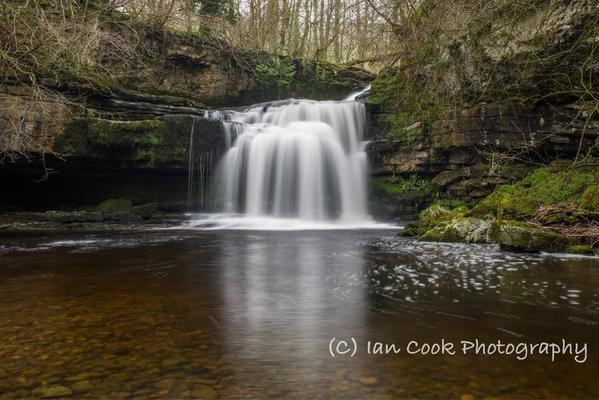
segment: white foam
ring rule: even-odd
[[[260,217],[236,214],[187,214],[191,219],[175,229],[222,230],[251,230],[284,231],[321,230],[362,230],[369,229],[378,230],[397,229],[401,228],[400,226],[386,223],[381,223],[370,219],[355,221],[345,221],[341,220],[333,221],[316,221],[304,220],[297,218],[281,218],[260,216]]]

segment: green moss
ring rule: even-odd
[[[86,138],[88,129],[88,119],[75,119],[66,125],[61,135],[60,135],[55,139],[53,148],[56,152],[69,155],[81,155],[90,152],[91,147]]]
[[[499,187],[490,195],[484,199],[472,210],[472,214],[479,217],[490,215],[495,215],[501,218],[505,217],[510,218],[519,218],[533,214],[540,204],[539,199],[531,196],[524,188],[513,185],[504,185]]]
[[[280,90],[288,89],[291,85],[295,76],[296,70],[291,58],[287,57],[274,57],[270,60],[264,61],[256,65],[254,69],[254,78],[257,85],[266,88],[275,87]]]
[[[440,205],[435,203],[430,206],[419,214],[419,223],[421,227],[433,227],[437,224],[443,221],[453,218],[452,211]]]
[[[159,205],[160,204],[153,202],[155,203],[149,203],[133,207],[132,212],[140,217],[140,218],[145,219],[150,219],[158,211]]]
[[[399,237],[413,237],[418,236],[418,224],[412,223],[408,223],[401,231],[397,233],[398,238]]]
[[[573,246],[568,246],[565,250],[566,253],[578,254],[587,255],[594,255],[596,250],[589,246],[583,245],[571,245]]]
[[[115,221],[132,221],[140,219],[140,215],[133,213],[133,205],[129,200],[125,199],[110,199],[101,203],[97,208],[102,214],[106,220]]]
[[[428,89],[429,81],[425,75],[408,68],[391,68],[381,72],[371,84],[370,94],[368,102],[379,106],[381,110],[377,121],[386,132],[396,140],[400,140],[406,144],[420,143],[427,139],[430,124],[436,119],[441,108],[440,98],[434,95]],[[435,67],[443,65],[440,63],[434,63]]]
[[[546,206],[559,203],[569,203],[582,206],[585,190],[591,186],[599,184],[599,170],[576,168],[571,168],[555,172],[549,167],[544,167],[536,170],[520,181],[514,184],[500,186],[490,195],[481,201],[472,211],[473,215],[480,216],[492,214],[502,218],[510,218],[521,219],[533,216],[536,210],[541,206]],[[591,191],[588,198],[593,196]]]
[[[438,203],[434,203],[419,214],[419,221],[418,230],[420,234],[422,234],[434,228],[440,223],[452,220],[452,219],[461,218],[467,215],[469,211],[465,206],[460,206],[453,209],[450,209]]]
[[[449,209],[462,209],[466,208],[466,204],[461,200],[456,199],[449,197],[441,197],[436,200],[436,204]]]
[[[149,119],[130,121],[119,121],[100,119],[77,119],[66,126],[62,134],[57,137],[54,142],[53,150],[63,154],[82,157],[128,161],[139,163],[149,166],[155,166],[161,163],[185,163],[188,158],[189,134],[194,120],[187,116],[166,116],[159,119]],[[196,119],[195,133],[205,135],[207,145],[214,133],[220,132],[219,122],[200,119]]]
[[[487,243],[487,231],[490,225],[490,221],[474,218],[457,217],[450,220],[437,224],[434,228],[427,231],[420,236],[418,240],[425,241],[445,242],[468,243]]]
[[[567,244],[567,239],[563,236],[559,234],[539,228],[523,222],[510,220],[495,220],[491,225],[488,232],[488,238],[492,241],[499,244],[504,249],[534,252],[540,251],[557,252],[564,250]]]
[[[584,192],[581,199],[580,204],[581,208],[593,212],[599,212],[599,185],[592,185],[587,188]]]
[[[154,146],[161,143],[161,137],[167,136],[167,125],[164,121],[158,120],[120,121],[102,120],[94,120],[89,127],[88,139],[92,144],[103,146]]]
[[[105,201],[98,205],[97,209],[101,212],[105,214],[120,213],[127,213],[132,212],[133,206],[130,200],[124,199],[109,199]]]
[[[384,191],[390,194],[398,194],[417,191],[431,191],[430,183],[427,179],[418,178],[415,174],[409,178],[405,179],[396,179],[388,177],[379,177],[374,180],[374,184],[376,188]]]

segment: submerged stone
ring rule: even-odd
[[[209,386],[202,385],[193,389],[192,394],[193,397],[195,397],[203,399],[213,399],[218,397],[218,393],[212,388]]]
[[[101,212],[97,211],[72,211],[68,212],[58,211],[49,211],[44,214],[45,219],[52,222],[68,223],[79,222],[99,222],[103,220],[103,216]]]
[[[80,380],[82,381],[78,381],[73,384],[72,389],[73,391],[78,393],[82,393],[90,391],[92,387],[91,383],[87,380]]]
[[[515,250],[534,252],[540,251],[555,252],[559,252],[564,250],[567,244],[567,239],[562,235],[553,232],[538,228],[527,223],[510,220],[498,220],[492,222],[488,232],[488,239],[499,244],[501,248]]]
[[[41,387],[33,391],[32,394],[33,396],[45,399],[52,398],[58,398],[70,396],[74,392],[69,388],[64,386],[56,385],[58,386]]]

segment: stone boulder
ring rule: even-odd
[[[105,220],[114,221],[121,221],[121,222],[137,220],[140,218],[138,215],[133,212],[133,206],[130,200],[123,199],[110,199],[101,203],[97,208],[103,215]]]
[[[423,241],[444,242],[471,243],[488,243],[487,233],[492,221],[469,217],[461,217],[440,223],[420,236],[419,240]]]
[[[530,224],[522,222],[510,220],[495,220],[490,225],[487,235],[488,240],[499,244],[502,249],[532,252],[544,251],[547,252],[557,252],[564,251],[568,243],[567,239],[562,235],[543,229],[538,228]]]

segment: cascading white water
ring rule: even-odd
[[[366,195],[367,163],[364,138],[365,120],[364,104],[352,101],[334,102],[330,101],[322,102],[307,100],[288,100],[253,107],[243,112],[230,112],[225,118],[222,114],[209,116],[223,120],[225,125],[226,141],[230,145],[221,162],[216,175],[216,202],[223,212],[244,214],[251,217],[296,218],[315,221],[336,220],[350,222],[369,220]]]

